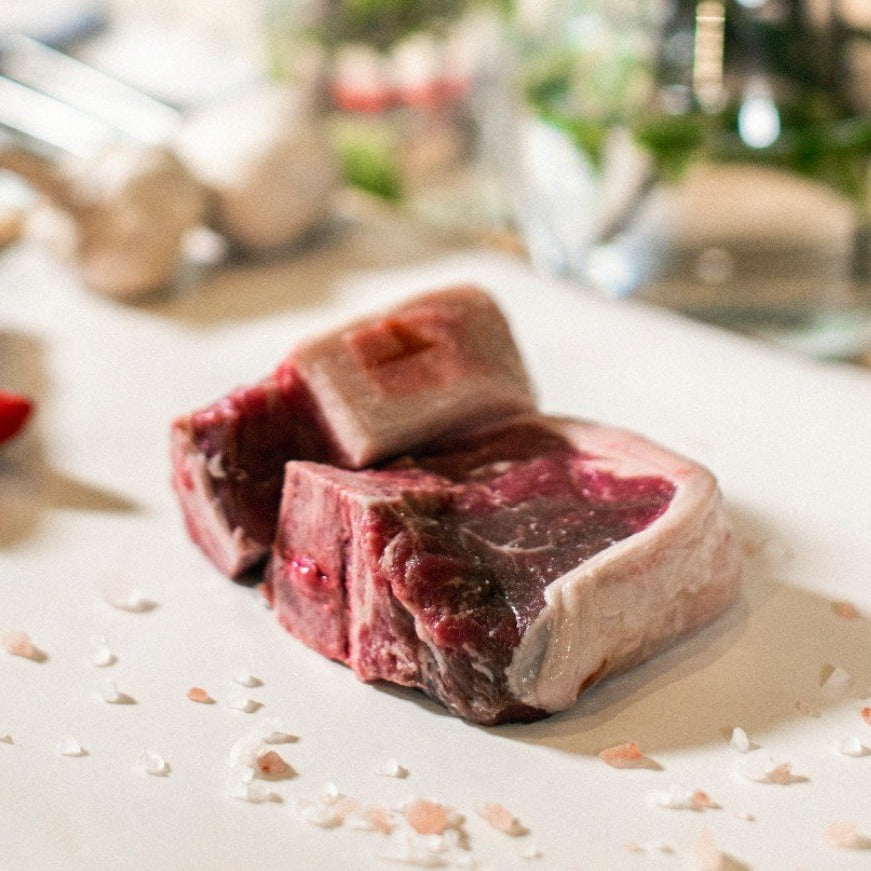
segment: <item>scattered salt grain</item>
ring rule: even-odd
[[[254,713],[262,707],[262,703],[248,697],[243,697],[232,697],[227,703],[227,707],[249,714]]]
[[[860,739],[856,736],[844,736],[837,742],[836,749],[840,754],[851,757],[861,757],[869,754],[869,749],[863,745]]]
[[[275,745],[296,742],[298,737],[286,731],[278,718],[268,717],[257,723],[253,728],[251,734],[257,736],[264,744]]]
[[[803,700],[800,700],[795,703],[795,707],[798,712],[804,716],[815,718],[820,716],[820,709],[816,706],[809,703]]]
[[[520,823],[513,813],[501,804],[493,803],[487,803],[477,809],[477,814],[492,827],[512,837],[518,837],[528,833],[528,829]]]
[[[726,858],[718,848],[710,831],[705,830],[701,835],[695,849],[695,867],[696,871],[723,871],[727,867]]]
[[[738,769],[739,773],[746,779],[754,782],[787,785],[800,781],[805,779],[792,774],[790,762],[777,762],[763,751],[757,750],[747,754]]]
[[[11,631],[0,636],[0,644],[8,654],[38,662],[44,661],[47,658],[44,652],[37,647],[27,633],[22,631]]]
[[[106,667],[114,665],[117,661],[116,656],[104,641],[94,641],[91,651],[90,660],[93,665],[99,667]]]
[[[401,779],[407,777],[409,772],[407,768],[399,763],[396,759],[390,758],[384,762],[375,769],[375,773],[381,776],[390,777]]]
[[[255,762],[257,772],[260,776],[271,779],[289,778],[297,774],[294,770],[279,753],[273,750],[268,750],[257,755]]]
[[[194,702],[202,704],[214,704],[214,699],[203,688],[195,686],[190,688],[187,693],[187,698]]]
[[[255,804],[281,800],[279,795],[270,789],[262,782],[254,781],[254,773],[251,768],[238,766],[231,768],[228,778],[227,786],[228,794],[233,798]]]
[[[258,678],[246,670],[241,670],[234,673],[232,677],[233,681],[238,684],[247,688],[253,688],[261,686],[263,682]]]
[[[145,613],[153,610],[157,607],[157,603],[148,597],[141,591],[129,585],[126,580],[117,576],[108,576],[102,580],[102,597],[110,605],[116,609],[132,613]]]
[[[851,603],[846,601],[833,601],[832,606],[833,612],[839,617],[849,620],[856,620],[860,618],[860,613],[856,607]]]
[[[609,765],[616,768],[628,768],[639,767],[645,759],[638,746],[634,741],[606,748],[599,752],[598,757]]]
[[[838,821],[830,825],[825,829],[824,836],[826,842],[831,846],[840,848],[864,850],[871,849],[871,839],[859,832],[854,824],[848,822]]]
[[[11,734],[5,733],[7,734],[0,734],[0,743],[12,744],[14,743]]]
[[[667,790],[655,790],[648,793],[648,802],[655,806],[677,810],[690,810],[699,812],[711,809],[719,809],[720,805],[713,801],[704,790],[693,790],[677,785],[673,785]]]
[[[736,727],[732,730],[730,742],[730,747],[734,750],[740,753],[748,753],[752,748],[752,744],[745,730],[740,727]]]
[[[641,853],[654,854],[658,853],[665,854],[671,854],[674,852],[672,847],[664,842],[660,841],[653,841],[644,843],[640,843],[635,841],[630,841],[625,844],[627,851],[634,853]]]
[[[542,858],[544,854],[537,846],[532,845],[525,848],[521,853],[521,858],[528,860],[536,860]]]
[[[143,753],[143,768],[146,774],[161,777],[168,775],[170,771],[170,766],[162,756],[152,749],[146,749]]]
[[[56,752],[61,755],[73,757],[79,757],[87,755],[87,751],[83,747],[73,736],[64,736],[56,746]]]
[[[341,793],[334,784],[328,783],[317,798],[313,799],[297,796],[294,800],[294,804],[297,814],[302,820],[322,828],[334,828],[342,825],[347,817],[359,813],[360,803],[354,799]]]
[[[747,811],[739,811],[735,813],[736,818],[740,819],[747,822],[755,822],[755,816],[751,813]]]
[[[106,703],[113,704],[132,704],[134,701],[132,697],[118,689],[117,684],[112,680],[106,680],[101,685],[99,689],[99,695]]]
[[[821,682],[821,688],[823,692],[828,698],[833,699],[842,698],[852,690],[854,681],[852,675],[840,666],[832,667],[828,666],[824,670]]]
[[[443,855],[427,848],[426,844],[410,837],[406,836],[394,840],[390,843],[389,847],[378,854],[378,858],[392,863],[425,868],[439,868],[448,866],[448,859]]]

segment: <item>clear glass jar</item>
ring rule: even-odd
[[[693,316],[773,338],[819,355],[848,356],[871,344],[871,283],[869,279],[871,114],[871,56],[871,5],[861,0],[833,3],[822,0],[517,0],[512,26],[516,87],[524,99],[498,158],[512,196],[517,221],[534,261],[544,270],[569,275],[609,296],[633,296],[685,311]]]

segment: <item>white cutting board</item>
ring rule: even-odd
[[[398,271],[347,271],[335,249],[314,250],[293,261],[229,267],[174,300],[128,308],[88,295],[67,272],[26,246],[0,257],[0,382],[35,392],[41,405],[31,431],[0,454],[0,631],[25,630],[48,656],[41,664],[0,653],[0,732],[14,743],[0,743],[0,870],[9,871],[389,868],[390,838],[341,826],[324,830],[298,817],[294,798],[316,796],[327,781],[363,802],[390,805],[418,795],[449,804],[464,815],[469,850],[431,856],[493,869],[688,869],[705,830],[736,868],[833,871],[871,868],[871,851],[834,848],[823,837],[829,823],[847,820],[871,836],[871,755],[852,759],[834,749],[840,737],[854,735],[871,747],[871,728],[860,716],[868,689],[829,698],[818,686],[825,668],[839,665],[866,689],[871,682],[871,382],[863,372],[813,363],[631,303],[607,303],[535,275],[511,259],[472,252]],[[347,669],[318,657],[282,631],[255,591],[221,578],[186,538],[168,482],[167,431],[172,417],[266,373],[295,341],[322,328],[417,292],[459,280],[479,282],[498,298],[511,321],[546,410],[629,426],[712,467],[748,552],[744,593],[730,614],[647,665],[589,691],[572,710],[537,724],[489,729],[468,726],[417,694],[360,684]],[[249,805],[226,794],[227,752],[238,738],[264,717],[277,717],[300,741],[276,747],[299,774],[271,786],[283,801]],[[778,762],[789,761],[798,780],[788,785],[751,782],[733,770],[745,759],[728,746],[731,726],[740,726]],[[109,607],[98,591],[106,575],[122,579],[158,604],[148,613],[129,613]],[[700,812],[651,806],[651,792],[674,786],[705,790],[722,808]],[[596,758],[599,749],[633,739],[659,768],[617,771]],[[513,839],[488,827],[474,812],[484,802],[502,802],[531,832]],[[155,748],[172,767],[167,777],[150,777],[140,770],[143,749]],[[100,669],[90,662],[91,638],[103,635],[118,662]],[[136,703],[109,705],[98,694],[107,678]],[[57,755],[56,744],[69,734],[89,751],[80,759]],[[392,756],[410,771],[405,780],[378,776],[374,770]],[[833,612],[832,600],[851,601],[865,616],[851,621]],[[253,715],[226,706],[238,694],[263,703]],[[199,706],[185,697],[191,686],[207,688],[217,704]],[[242,668],[255,674],[263,686],[246,690],[231,679]],[[796,711],[798,700],[820,707],[816,718]]]

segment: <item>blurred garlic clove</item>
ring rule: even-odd
[[[100,293],[118,299],[134,299],[169,283],[181,261],[183,239],[187,231],[202,221],[205,211],[205,194],[199,183],[192,179],[178,158],[166,149],[126,142],[112,145],[91,159],[69,158],[56,164],[35,155],[18,152],[0,152],[0,165],[20,174],[47,197],[66,219],[44,218],[43,225],[55,248],[75,262],[87,286]]]
[[[192,175],[209,190],[213,227],[239,249],[256,252],[280,249],[299,241],[327,221],[332,209],[332,195],[339,178],[336,162],[311,110],[301,93],[271,84],[195,112],[185,119],[174,143],[176,151]]]

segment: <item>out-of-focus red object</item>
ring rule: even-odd
[[[0,444],[14,437],[25,425],[33,410],[33,403],[28,397],[18,394],[0,390]]]

